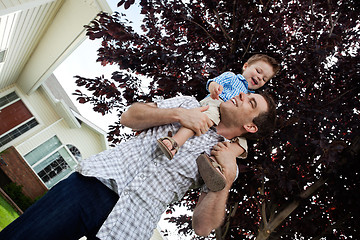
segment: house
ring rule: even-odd
[[[81,43],[86,38],[84,25],[88,24],[101,11],[112,12],[106,0],[0,0],[0,173],[2,181],[11,181],[23,186],[23,193],[32,199],[36,199],[59,181],[67,176],[72,172],[79,161],[108,148],[105,132],[80,115],[76,108],[71,102],[52,73]]]
[[[99,11],[112,12],[106,0],[0,0],[0,188],[2,182],[15,182],[23,187],[23,193],[32,199],[39,197],[55,184],[72,172],[79,161],[108,148],[105,132],[97,127],[81,115],[63,90],[58,81],[52,73],[85,39],[85,30],[83,26],[89,24]],[[152,239],[164,239],[156,228]]]

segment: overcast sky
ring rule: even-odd
[[[100,41],[85,39],[85,41],[54,71],[55,75],[82,115],[90,121],[105,131],[107,131],[110,124],[114,123],[118,118],[114,115],[107,115],[103,116],[99,113],[93,112],[91,104],[79,104],[76,100],[76,96],[72,95],[76,89],[80,89],[76,85],[74,76],[77,75],[84,77],[95,78],[93,77],[104,75],[109,78],[111,77],[111,73],[119,69],[115,66],[108,65],[104,67],[96,61],[97,57],[97,50],[100,45]],[[137,5],[135,4],[130,7],[126,12],[127,16],[133,23],[134,29],[140,29],[140,17]],[[113,11],[122,11],[123,7],[117,9],[116,6],[119,0],[108,0],[108,2]]]

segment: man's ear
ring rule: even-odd
[[[245,130],[250,133],[256,133],[258,131],[258,127],[253,123],[248,124],[244,125]]]

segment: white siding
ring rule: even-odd
[[[33,136],[17,146],[16,147],[20,154],[24,155],[52,137],[56,135],[64,145],[71,144],[78,148],[82,155],[83,159],[102,151],[101,145],[100,136],[95,133],[84,124],[80,129],[69,129],[66,124],[64,120],[60,120],[52,125],[45,129],[41,132]]]
[[[102,136],[96,131],[85,124],[81,124],[81,128],[69,128],[69,127],[64,119],[60,118],[53,108],[53,106],[49,99],[46,97],[44,92],[41,88],[29,96],[24,94],[16,87],[13,86],[6,89],[2,89],[2,94],[0,91],[0,96],[7,94],[13,91],[15,91],[35,117],[39,124],[38,126],[9,143],[9,145],[15,146],[21,155],[24,155],[39,145],[55,135],[59,137],[60,140],[64,145],[71,144],[78,148],[84,158],[85,158],[105,150],[102,144]]]

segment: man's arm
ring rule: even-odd
[[[222,142],[215,146],[211,153],[215,157],[218,162],[223,168],[224,174],[227,180],[226,186],[222,191],[216,192],[201,193],[199,200],[193,214],[192,224],[196,234],[203,236],[208,236],[212,230],[220,226],[224,220],[226,204],[228,197],[229,191],[234,180],[236,176],[237,168],[236,161],[236,157],[234,153],[228,149],[230,143],[226,142]]]
[[[155,103],[133,103],[127,111],[122,114],[120,121],[121,124],[134,130],[142,130],[157,126],[178,122],[183,126],[187,128],[191,129],[197,134],[195,135],[200,135],[208,131],[212,124],[211,120],[204,114],[202,112],[207,110],[208,106],[201,107],[192,109],[178,108],[158,108]]]

